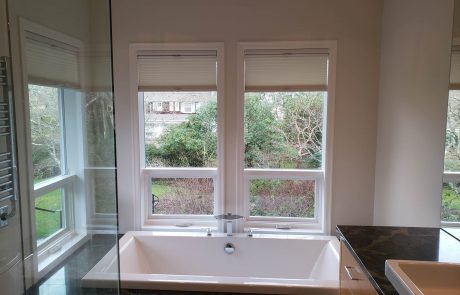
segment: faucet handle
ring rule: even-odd
[[[214,217],[219,220],[230,220],[243,219],[244,217],[244,216],[232,214],[233,213],[229,213],[225,214],[217,215]]]

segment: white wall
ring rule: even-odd
[[[440,226],[440,205],[443,165],[444,143],[448,94],[453,5],[453,0],[440,1],[436,0],[385,0],[384,5],[381,55],[380,92],[378,110],[378,132],[375,183],[374,225],[422,226]]]
[[[129,87],[128,47],[131,42],[225,42],[225,66],[227,74],[225,81],[225,107],[228,114],[225,118],[225,131],[227,139],[234,136],[234,122],[236,87],[236,44],[240,41],[331,40],[337,40],[338,48],[334,127],[332,197],[332,229],[337,224],[372,224],[374,176],[380,40],[382,1],[354,0],[250,0],[112,0],[115,92],[116,103],[118,184],[120,227],[121,232],[135,228],[134,202],[135,194],[133,179],[132,136],[131,131],[133,124],[130,107]],[[235,165],[226,165],[225,170],[225,195],[230,196],[235,195]],[[229,152],[225,155],[227,163],[236,163],[236,146],[234,142],[225,141],[224,145]]]

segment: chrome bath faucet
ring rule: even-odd
[[[233,220],[241,219],[244,218],[243,216],[239,215],[235,215],[231,213],[226,213],[228,214],[224,214],[215,216],[216,219],[221,220],[225,220],[226,226],[226,230],[227,236],[232,236],[233,234]]]

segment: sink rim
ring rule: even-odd
[[[412,280],[400,266],[400,265],[404,264],[408,265],[436,265],[436,267],[449,266],[449,267],[456,266],[460,267],[459,263],[444,262],[432,261],[410,260],[394,259],[387,259],[385,262],[385,274],[396,290],[401,294],[420,295],[424,294],[416,284]]]

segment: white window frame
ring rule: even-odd
[[[208,226],[215,227],[215,220],[213,215],[190,215],[168,214],[152,214],[152,199],[151,182],[153,178],[180,178],[184,179],[189,178],[210,178],[213,180],[214,188],[214,212],[219,212],[221,205],[221,200],[219,196],[220,184],[218,181],[218,168],[147,168],[142,169],[143,181],[146,185],[143,186],[143,194],[144,198],[143,202],[145,211],[147,218],[143,225],[148,227],[155,226],[174,226],[194,229],[196,227]]]
[[[300,170],[288,169],[256,169],[246,168],[244,171],[244,186],[245,190],[244,195],[244,203],[245,207],[244,212],[246,219],[246,223],[245,227],[252,228],[262,228],[275,229],[279,228],[288,229],[302,229],[307,228],[313,230],[320,230],[319,226],[322,219],[321,213],[323,204],[322,200],[324,176],[324,172],[320,170],[304,169]],[[290,180],[315,181],[315,207],[314,205],[315,215],[313,218],[288,217],[274,216],[250,216],[250,192],[249,190],[250,186],[249,181],[259,179],[273,180],[277,179],[284,180]]]
[[[460,170],[459,172],[449,171],[443,171],[443,175],[442,180],[443,183],[451,182],[456,183],[460,183]],[[452,43],[452,51],[456,51],[458,52],[460,48],[460,38],[453,38]],[[460,227],[460,222],[450,222],[442,221],[441,219],[441,226],[444,227]],[[440,198],[441,197],[440,201],[442,202],[442,190]],[[447,117],[447,112],[446,114],[446,119]],[[450,93],[451,89],[449,89]]]
[[[192,102],[183,102],[183,110],[180,111],[183,113],[189,114],[193,113],[192,108]],[[189,110],[186,109],[188,108]]]
[[[139,197],[134,198],[134,216],[139,216],[139,229],[154,230],[158,229],[179,230],[202,230],[202,226],[215,227],[219,224],[210,216],[175,215],[158,217],[151,214],[151,178],[184,178],[209,177],[214,179],[216,199],[214,215],[229,212],[245,216],[245,222],[241,223],[244,227],[255,227],[260,228],[260,232],[280,232],[279,225],[285,228],[287,224],[290,229],[289,233],[329,233],[330,225],[333,141],[336,59],[336,41],[302,41],[300,42],[248,42],[238,43],[236,61],[237,70],[236,75],[237,81],[236,114],[236,137],[227,140],[237,140],[238,146],[236,153],[237,163],[224,163],[232,167],[237,166],[235,170],[236,180],[236,196],[224,196],[223,189],[223,182],[224,160],[227,157],[223,149],[224,133],[223,81],[224,77],[223,60],[223,43],[180,43],[166,44],[138,43],[130,44],[129,52],[130,78],[131,114],[133,122],[133,160],[135,172],[134,177],[134,195]],[[328,83],[327,96],[325,100],[323,127],[323,158],[321,170],[272,169],[268,171],[255,169],[244,169],[244,146],[243,142],[244,122],[244,50],[249,49],[320,49],[328,52]],[[211,168],[144,168],[143,115],[143,105],[138,90],[137,56],[139,51],[150,50],[188,50],[218,50],[218,59],[218,170]],[[248,180],[257,178],[274,179],[299,179],[315,181],[315,218],[258,217],[249,217],[249,195],[247,187]],[[187,228],[175,227],[179,225]]]
[[[28,97],[28,88],[29,82],[25,47],[28,32],[69,45],[77,49],[79,57],[79,74],[82,88],[84,88],[83,74],[86,70],[83,57],[85,49],[82,41],[20,17],[19,22],[20,29],[19,33],[21,48],[22,72],[24,103],[24,121],[26,132],[25,140],[27,153],[26,157],[28,170],[28,193],[29,197],[27,201],[30,218],[30,227],[23,228],[24,232],[29,232],[32,252],[32,259],[27,259],[25,267],[33,270],[35,282],[44,276],[80,246],[88,240],[86,225],[87,221],[85,189],[81,184],[85,182],[84,169],[86,156],[85,151],[84,110],[83,95],[80,90],[70,89],[64,86],[52,85],[42,85],[57,88],[60,96],[61,128],[65,128],[65,132],[61,132],[61,141],[66,142],[73,141],[72,145],[64,146],[65,150],[61,151],[61,158],[65,153],[72,154],[71,158],[65,158],[65,166],[62,175],[49,179],[34,186],[34,180],[32,156],[30,116],[29,112],[30,108]],[[65,207],[65,212],[67,227],[48,237],[44,243],[37,245],[35,215],[35,199],[47,193],[59,188],[64,191],[63,195]]]
[[[217,155],[223,155],[224,123],[224,44],[216,41],[215,43],[131,43],[129,49],[130,79],[130,90],[132,117],[134,122],[133,127],[134,171],[135,195],[140,197],[135,198],[134,211],[135,216],[140,216],[141,229],[150,230],[154,229],[185,230],[195,230],[204,226],[216,228],[217,223],[213,216],[195,215],[160,215],[152,214],[151,183],[151,178],[212,178],[214,183],[214,215],[223,213],[223,156],[218,156],[218,168],[145,168],[143,99],[138,90],[138,78],[137,59],[139,51],[153,51],[157,50],[168,51],[179,50],[183,51],[192,50],[204,50],[217,51],[217,101],[218,105],[217,118],[217,132],[218,136]],[[174,109],[176,110],[176,103]]]
[[[336,56],[336,41],[298,41],[288,42],[242,42],[238,43],[237,62],[237,111],[239,136],[238,137],[238,160],[237,191],[239,196],[244,196],[243,201],[233,200],[237,204],[230,204],[237,208],[237,214],[243,215],[246,219],[245,228],[259,228],[261,232],[275,232],[288,230],[292,233],[298,232],[327,233],[330,227],[330,215],[332,172],[334,103],[335,91]],[[245,50],[268,50],[318,49],[322,52],[327,51],[328,55],[328,76],[326,96],[324,101],[323,124],[322,165],[321,169],[302,170],[294,169],[258,169],[244,168],[244,108],[245,86]],[[288,179],[315,180],[315,218],[260,217],[249,216],[249,183],[250,179]]]
[[[88,206],[87,210],[88,222],[88,228],[95,231],[102,232],[113,232],[113,230],[116,230],[117,218],[117,213],[104,213],[96,211],[96,201],[95,186],[94,181],[96,173],[100,172],[104,173],[109,172],[113,173],[114,177],[116,173],[116,168],[112,167],[86,167],[85,170],[86,187],[87,195],[87,202]]]
[[[72,205],[73,201],[72,193],[71,189],[74,176],[69,174],[67,162],[66,135],[65,113],[66,113],[64,98],[65,89],[60,87],[52,87],[58,90],[58,105],[60,134],[60,147],[61,175],[49,179],[34,185],[34,196],[35,200],[57,189],[61,189],[62,207],[62,217],[63,227],[48,237],[39,242],[37,240],[37,249],[40,253],[59,239],[61,239],[74,231],[74,222]]]
[[[163,103],[161,102],[153,102],[154,106],[153,108],[153,112],[162,112],[163,110]]]
[[[73,202],[72,186],[75,179],[75,175],[68,175],[64,174],[53,178],[52,178],[35,185],[34,188],[34,196],[35,200],[55,190],[59,189],[61,190],[62,208],[63,227],[48,237],[43,239],[39,244],[37,240],[37,249],[39,253],[42,252],[54,244],[56,241],[64,239],[73,233],[74,229]]]

